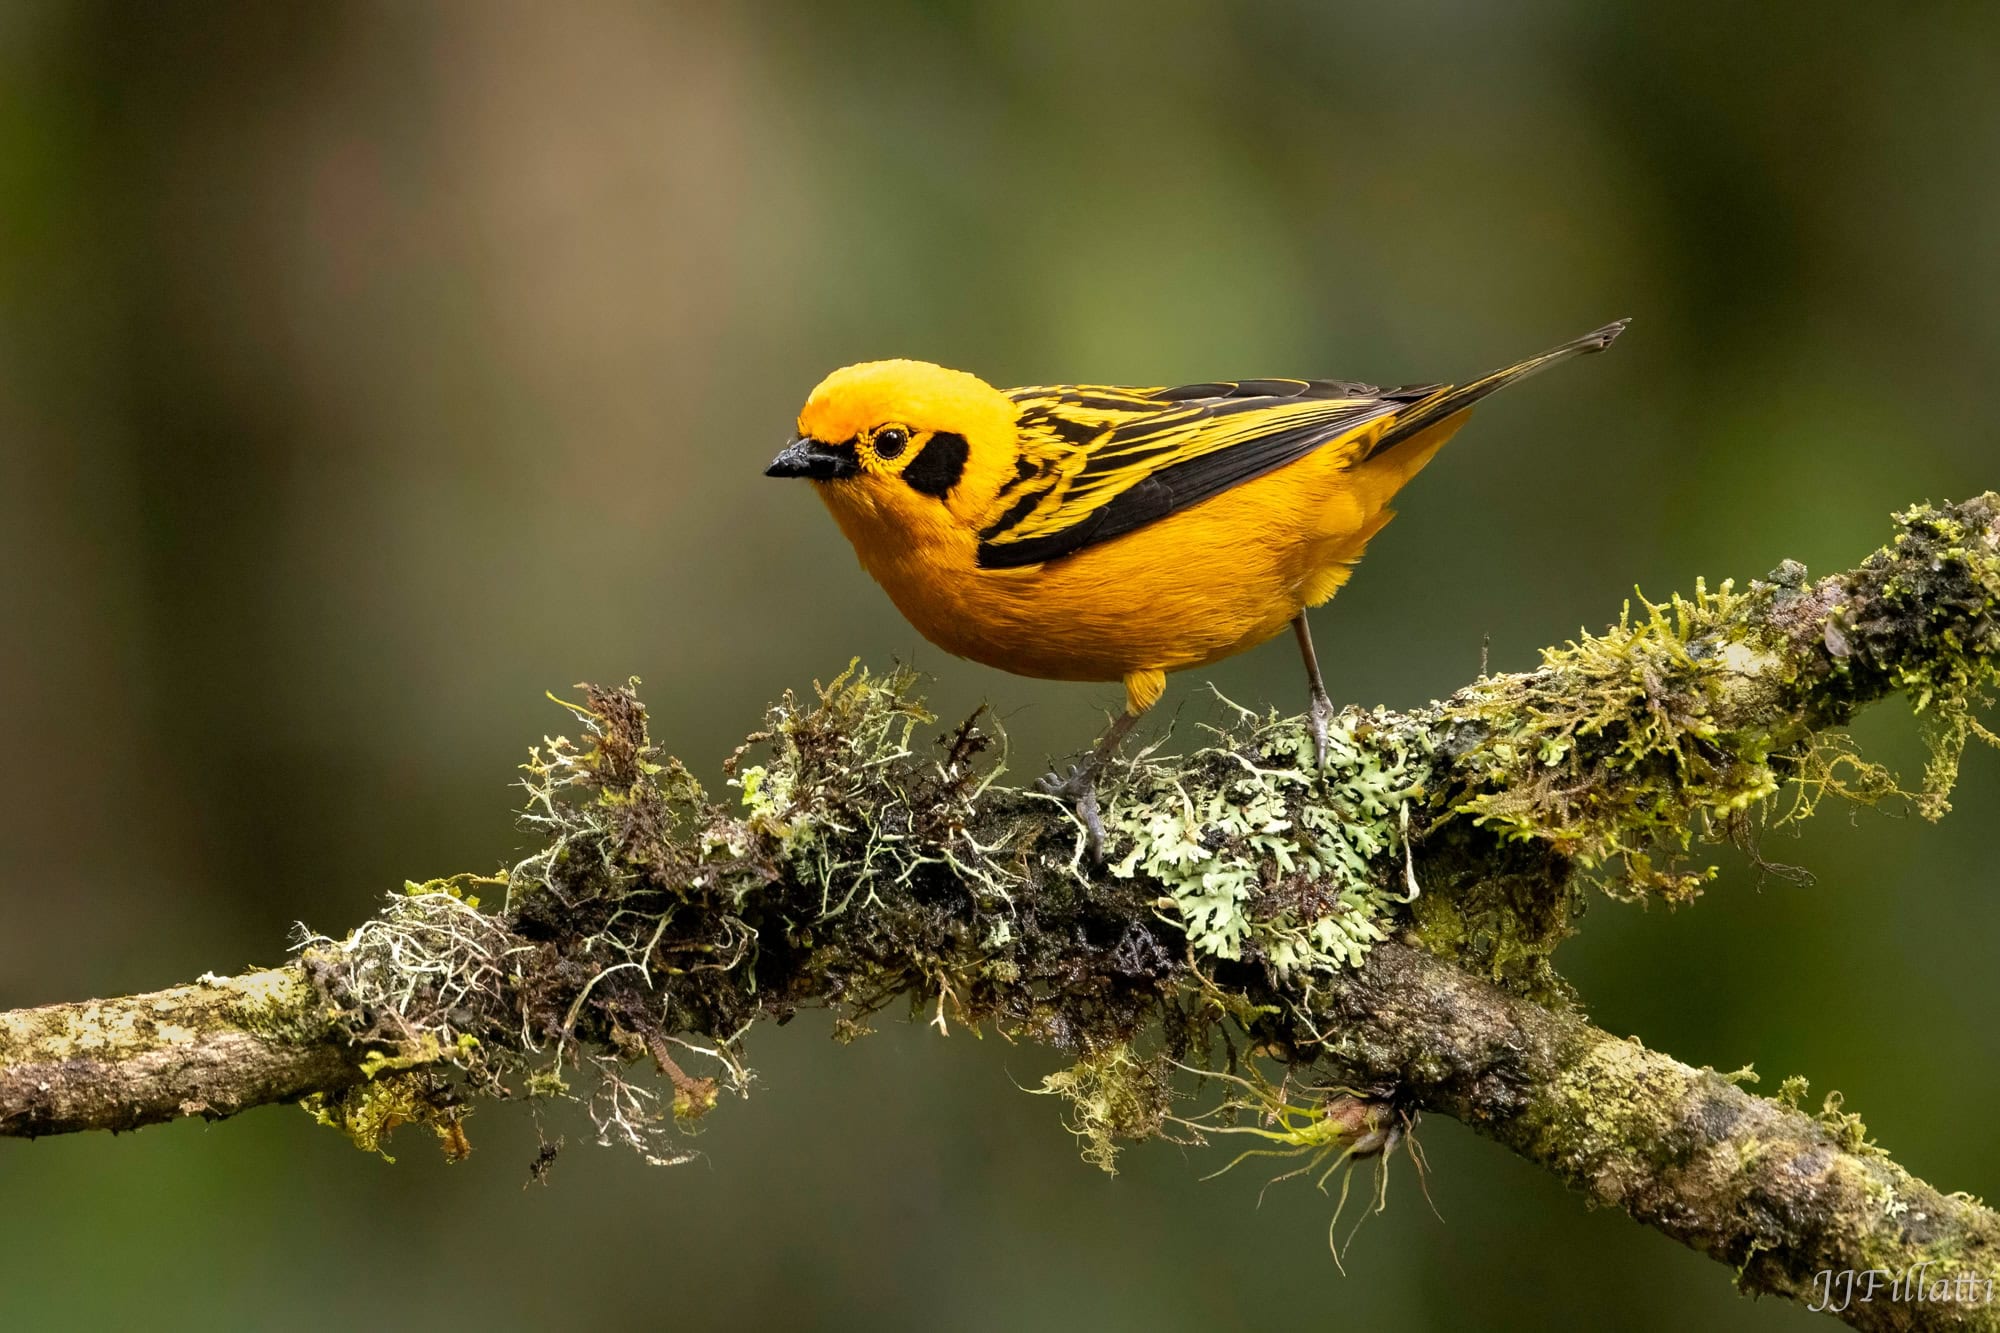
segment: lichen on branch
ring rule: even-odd
[[[298,968],[287,966],[228,977],[207,976],[194,983],[138,997],[46,1006],[0,1014],[0,1136],[32,1137],[92,1129],[120,1131],[184,1116],[219,1118],[252,1106],[347,1088],[364,1077],[338,1035],[337,1014]]]
[[[1830,789],[1872,800],[1897,790],[1827,725],[1897,688],[1934,716],[1935,761],[1919,807],[1935,814],[1956,749],[1984,731],[1973,714],[1999,660],[1994,502],[1985,499],[1901,515],[1897,541],[1853,572],[1813,583],[1793,564],[1752,585],[1672,598],[1548,653],[1536,672],[1488,677],[1427,710],[1343,714],[1334,725],[1328,767],[1316,772],[1302,723],[1228,705],[1203,742],[1178,755],[1143,750],[1107,784],[1108,865],[1091,867],[1060,803],[1006,787],[979,717],[934,738],[912,674],[851,668],[804,701],[787,696],[729,765],[738,800],[714,802],[683,765],[656,752],[634,690],[581,687],[580,739],[547,738],[525,765],[526,826],[543,845],[489,885],[505,897],[499,913],[476,911],[460,881],[419,886],[343,942],[317,937],[304,950],[314,975],[353,1015],[351,1037],[415,1065],[450,1060],[484,1092],[569,1093],[578,1074],[601,1131],[669,1161],[663,1129],[703,1115],[719,1091],[744,1089],[743,1036],[755,1021],[825,1004],[851,1034],[883,1005],[908,996],[940,1026],[985,1022],[1075,1054],[1079,1085],[1103,1091],[1102,1069],[1131,1067],[1155,1105],[1136,1124],[1165,1115],[1163,1061],[1233,1073],[1253,1050],[1307,1071],[1325,1055],[1321,994],[1392,933],[1531,996],[1564,994],[1549,962],[1590,886],[1686,901],[1713,870],[1688,858],[1698,841],[1748,841],[1788,783],[1794,818]],[[666,1094],[626,1075],[641,1060],[668,1074]]]
[[[844,1038],[899,1001],[942,1029],[981,1024],[1067,1052],[1074,1066],[1051,1080],[1090,1159],[1109,1170],[1121,1141],[1254,1130],[1334,1166],[1394,1150],[1425,1108],[1456,1115],[1598,1196],[1738,1267],[1747,1285],[1797,1295],[1804,1265],[1840,1253],[1917,1254],[1991,1266],[1984,1209],[1957,1214],[1947,1237],[1861,1218],[1744,1211],[1741,1200],[1783,1191],[1738,1124],[1854,1185],[1822,1192],[1827,1209],[1926,1186],[1850,1163],[1870,1154],[1802,1112],[1704,1082],[1665,1057],[1629,1058],[1576,1014],[1551,960],[1591,891],[1688,901],[1711,874],[1703,844],[1753,845],[1762,822],[1801,817],[1829,794],[1873,802],[1900,790],[1836,729],[1869,701],[1906,691],[1927,723],[1934,758],[1914,799],[1923,814],[1940,815],[1960,749],[1993,733],[1977,719],[2000,660],[2000,498],[1901,514],[1896,540],[1854,570],[1813,582],[1794,564],[1750,584],[1647,604],[1608,630],[1547,652],[1536,671],[1487,677],[1427,709],[1342,713],[1321,771],[1301,721],[1229,706],[1183,751],[1141,750],[1104,783],[1107,862],[1095,864],[1063,803],[1004,783],[1004,737],[979,715],[938,731],[910,672],[850,669],[803,699],[787,695],[726,768],[733,793],[719,800],[653,744],[635,688],[585,687],[566,707],[577,738],[547,737],[523,766],[524,826],[537,845],[503,873],[414,883],[348,936],[305,935],[298,960],[326,1048],[346,1052],[348,1076],[315,1086],[314,1112],[374,1151],[397,1124],[424,1123],[458,1156],[472,1097],[570,1098],[586,1103],[602,1137],[666,1163],[687,1156],[680,1133],[748,1084],[746,1037],[756,1022],[824,1006]],[[1657,1187],[1663,1126],[1706,1167]],[[0,1043],[0,1130],[8,1129],[7,1057]],[[1234,1110],[1220,1121],[1185,1104],[1196,1095]],[[1645,1092],[1671,1083],[1691,1092],[1670,1106]]]

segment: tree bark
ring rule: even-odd
[[[325,1001],[296,964],[119,999],[54,1005],[0,1014],[0,1134],[29,1138],[94,1129],[120,1132],[195,1114],[216,1120],[255,1106],[298,1099],[312,1092],[338,1091],[362,1079],[358,1054],[336,1036]]]

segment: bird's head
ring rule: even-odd
[[[928,531],[963,530],[974,522],[1013,472],[1016,406],[1008,397],[975,376],[917,360],[886,360],[856,364],[831,373],[813,390],[798,418],[796,436],[767,468],[766,476],[811,478],[843,527],[860,544],[857,527],[880,529],[877,539],[899,534],[911,541]]]

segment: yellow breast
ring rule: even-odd
[[[1204,665],[1245,650],[1281,632],[1302,609],[1326,601],[1342,586],[1370,540],[1390,519],[1389,500],[1430,458],[1464,420],[1460,413],[1394,451],[1354,468],[1336,446],[1324,449],[1137,530],[1042,564],[996,570],[979,567],[977,532],[961,524],[934,524],[917,531],[883,523],[864,493],[822,486],[821,493],[870,574],[924,637],[948,652],[1019,674],[1059,680],[1107,681]]]

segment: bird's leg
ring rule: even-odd
[[[1093,862],[1102,862],[1104,838],[1096,786],[1097,775],[1141,716],[1128,709],[1117,717],[1105,730],[1086,759],[1073,767],[1065,780],[1050,772],[1037,785],[1045,793],[1074,801],[1076,814],[1086,829],[1088,855]]]
[[[1094,863],[1102,863],[1104,840],[1095,782],[1096,776],[1144,712],[1159,700],[1165,686],[1165,672],[1152,668],[1139,668],[1126,673],[1123,680],[1127,695],[1127,708],[1104,732],[1085,761],[1073,768],[1067,779],[1059,779],[1051,773],[1039,785],[1045,793],[1074,799],[1077,816],[1087,831],[1089,856]]]
[[[1301,651],[1308,678],[1310,695],[1309,720],[1314,744],[1316,768],[1324,769],[1326,761],[1328,725],[1333,715],[1333,706],[1322,679],[1310,633],[1306,615],[1303,609],[1292,622]]]

